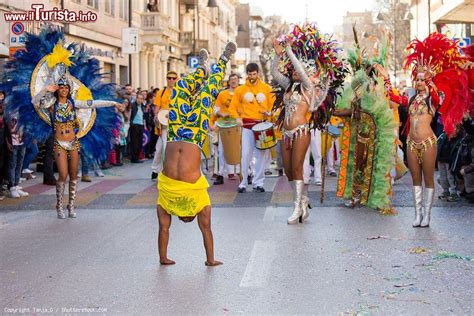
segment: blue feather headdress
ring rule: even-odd
[[[43,57],[51,53],[56,45],[65,41],[64,34],[57,28],[53,26],[47,26],[37,35],[27,33],[26,38],[25,49],[15,53],[13,60],[7,62],[1,89],[5,91],[7,96],[5,101],[7,113],[16,111],[20,114],[19,121],[25,132],[25,141],[27,145],[35,140],[39,143],[43,142],[51,135],[52,129],[50,125],[40,118],[32,102],[30,84],[34,69]],[[77,79],[90,90],[94,99],[118,101],[114,84],[108,84],[101,81],[101,76],[99,62],[88,54],[84,46],[72,43],[65,48],[72,53],[70,58],[71,64],[68,68],[69,73]],[[89,160],[105,160],[112,147],[114,138],[112,130],[120,128],[120,121],[114,107],[96,108],[96,118],[92,127],[80,140],[82,151]]]

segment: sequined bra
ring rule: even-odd
[[[74,128],[78,127],[77,125],[76,114],[73,106],[69,99],[66,103],[62,104],[58,102],[55,105],[53,115],[53,119],[55,128],[59,126],[60,125],[66,125]]]
[[[294,84],[291,89],[291,93],[290,94],[286,93],[283,98],[283,101],[285,105],[285,120],[288,122],[292,116],[295,111],[297,110],[298,106],[301,102],[303,97],[306,102],[307,102],[307,98],[301,93],[296,89],[298,85]]]
[[[55,105],[54,118],[55,123],[69,123],[67,122],[75,121],[75,112],[73,109],[72,104],[68,101],[67,103],[63,104],[62,104],[58,102],[56,106]]]
[[[418,94],[411,103],[409,108],[409,112],[410,116],[416,116],[421,115],[434,113],[429,111],[429,106],[427,103],[427,99],[425,96],[421,95]]]

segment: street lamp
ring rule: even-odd
[[[398,14],[397,6],[397,2],[396,0],[392,0],[391,8],[393,12],[392,17],[389,17],[387,14],[380,12],[377,14],[376,19],[379,21],[386,21],[390,23],[391,21],[393,28],[393,57],[394,77],[394,81],[396,84],[397,74],[397,38],[397,31],[396,29],[397,25],[396,25]],[[410,11],[408,11],[404,14],[404,18],[401,20],[408,21],[413,20],[413,16]]]

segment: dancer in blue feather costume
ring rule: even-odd
[[[69,194],[68,213],[69,217],[76,217],[74,204],[77,184],[77,172],[80,149],[88,160],[105,160],[112,147],[114,137],[111,131],[119,127],[120,122],[115,110],[116,93],[114,85],[102,83],[99,62],[89,56],[84,47],[74,44],[64,45],[64,35],[53,27],[48,25],[39,35],[28,34],[24,51],[18,51],[12,60],[7,63],[2,87],[7,93],[7,112],[18,112],[20,125],[26,130],[26,144],[36,141],[42,144],[53,132],[55,140],[54,154],[59,173],[56,189],[57,201],[56,207],[58,218],[65,218],[63,199],[66,179],[69,173]]]

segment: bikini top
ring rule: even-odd
[[[54,113],[54,122],[57,123],[64,123],[75,122],[76,120],[76,114],[74,110],[72,103],[68,100],[66,103],[62,104],[58,102],[55,104]]]
[[[417,94],[414,98],[409,107],[409,112],[410,116],[416,116],[420,115],[429,114],[433,116],[434,111],[430,111],[430,107],[428,99],[429,99],[422,95],[418,94]]]
[[[289,121],[290,118],[297,109],[299,104],[301,103],[303,98],[305,102],[309,104],[308,99],[304,92],[300,92],[296,90],[299,85],[300,84],[293,84],[292,88],[290,93],[285,93],[284,97],[283,98],[283,102],[285,106],[285,120]]]

